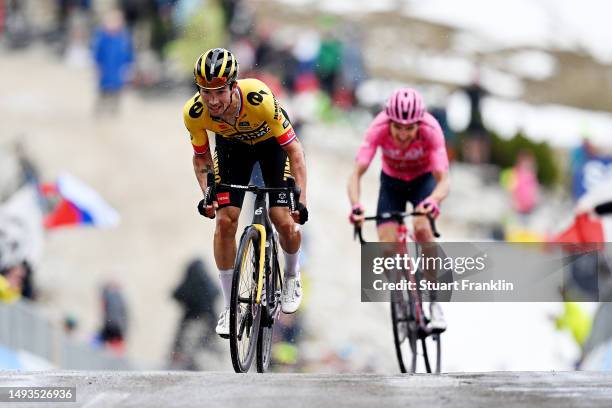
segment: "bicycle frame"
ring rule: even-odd
[[[266,258],[266,243],[268,240],[267,236],[273,236],[273,231],[270,219],[269,218],[266,200],[264,191],[257,191],[256,196],[254,208],[255,208],[251,225],[259,231],[261,238],[258,276],[257,291],[255,301],[256,304],[261,304],[261,297],[262,293]]]
[[[431,335],[436,347],[436,364],[435,369],[438,374],[441,368],[440,334],[431,332],[427,327],[426,318],[422,309],[422,300],[416,285],[411,285],[415,289],[409,289],[398,297],[396,293],[392,291],[391,300],[391,313],[393,325],[394,342],[401,372],[416,372],[417,362],[417,344],[420,339],[423,360],[425,364],[425,368],[428,373],[432,372],[430,361],[427,349],[426,339]],[[397,222],[397,253],[403,253],[408,251],[408,229],[404,221],[405,217],[416,216],[427,216],[435,238],[440,236],[436,229],[433,217],[429,214],[417,212],[408,213],[404,212],[392,212],[364,218],[367,220],[388,220]],[[361,245],[366,243],[362,235],[361,226],[356,225],[354,235],[359,238]],[[406,354],[401,348],[404,341],[409,341],[410,354]],[[408,279],[415,283],[417,271],[408,271]],[[407,328],[400,331],[401,322],[405,322]],[[408,366],[407,356],[411,356],[410,366]],[[401,338],[401,333],[406,333],[407,337]],[[407,292],[407,299],[403,296]],[[402,310],[406,312],[404,316]]]
[[[289,212],[295,211],[301,190],[295,185],[295,179],[288,177],[286,187],[279,188],[261,187],[253,185],[216,184],[213,173],[209,172],[207,176],[207,186],[204,192],[204,201],[206,208],[212,204],[216,189],[250,192],[255,194],[255,199],[252,222],[245,228],[241,238],[233,274],[230,313],[230,353],[235,371],[243,373],[248,371],[256,354],[257,372],[264,372],[270,364],[271,354],[273,325],[281,310],[282,281],[279,269],[276,233],[269,217],[266,195],[273,192],[278,193],[283,200],[289,196]],[[249,258],[252,263],[248,279],[244,281],[240,280],[248,253],[260,258]],[[248,298],[240,296],[241,282],[245,282]],[[242,307],[246,302],[248,314],[241,313]],[[248,245],[253,245],[253,252],[249,251]],[[246,349],[244,342],[245,327],[246,329]],[[256,252],[259,244],[259,253]],[[238,260],[239,253],[242,258]]]
[[[422,310],[422,301],[416,301],[415,297],[419,295],[417,289],[411,290],[412,294],[409,299],[411,299],[409,303],[410,309],[410,314],[416,323],[419,329],[419,337],[429,334],[426,328],[426,324]],[[402,222],[398,223],[396,229],[398,248],[397,252],[399,253],[405,251],[408,253],[408,246],[409,242],[408,235],[408,229],[402,218]],[[416,272],[411,274],[408,270],[408,280],[415,283]]]
[[[300,188],[295,186],[295,180],[292,176],[287,178],[287,187],[281,188],[260,187],[253,185],[244,186],[231,184],[215,183],[213,174],[209,171],[207,181],[208,187],[205,193],[205,200],[210,203],[214,194],[214,189],[219,187],[255,193],[256,197],[255,202],[253,219],[251,225],[259,231],[261,237],[260,244],[260,253],[259,260],[257,290],[255,300],[256,305],[261,304],[261,297],[263,290],[263,286],[266,257],[266,243],[268,240],[268,236],[273,236],[274,232],[271,222],[269,218],[266,200],[266,194],[272,192],[281,192],[288,193],[289,197],[289,209],[292,213],[296,208],[300,193]]]

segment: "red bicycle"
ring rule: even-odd
[[[424,311],[421,292],[418,284],[422,271],[418,270],[413,273],[409,270],[394,271],[399,273],[399,277],[413,283],[408,289],[401,291],[393,290],[390,300],[394,342],[399,366],[402,373],[416,373],[418,366],[418,356],[422,357],[424,367],[427,373],[441,373],[441,334],[428,329],[429,318]],[[440,237],[435,225],[435,221],[430,214],[419,212],[388,212],[377,215],[365,217],[365,221],[395,221],[397,225],[397,253],[403,254],[408,252],[409,232],[404,220],[409,217],[420,216],[426,216],[430,223],[434,236]],[[362,229],[360,225],[355,225],[354,232],[362,245],[366,243],[362,235]],[[428,351],[433,351],[432,355]]]

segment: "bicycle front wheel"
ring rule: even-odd
[[[417,333],[414,319],[411,315],[407,293],[403,292],[392,297],[390,304],[392,321],[394,342],[399,368],[402,373],[415,373],[417,364]]]
[[[235,372],[244,373],[248,371],[252,363],[256,347],[261,315],[261,305],[256,304],[257,282],[259,269],[260,237],[259,231],[252,227],[247,227],[241,239],[236,259],[232,284],[230,312],[230,351],[232,362]]]

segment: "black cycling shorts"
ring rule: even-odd
[[[415,207],[419,204],[432,193],[437,183],[432,173],[426,173],[410,181],[406,181],[388,176],[383,172],[381,172],[380,181],[380,186],[377,209],[377,215],[386,212],[398,211],[402,212],[406,210],[406,206],[408,201]],[[377,220],[377,226],[388,221]]]
[[[291,175],[289,161],[287,153],[278,143],[274,137],[264,141],[251,145],[238,141],[232,140],[216,134],[216,145],[213,159],[214,163],[215,177],[217,183],[244,185],[249,183],[255,162],[259,162],[265,185],[269,187],[286,187],[287,177]],[[245,191],[229,190],[219,187],[217,191],[217,201],[220,208],[232,206],[241,208],[244,199]],[[288,206],[288,198],[285,193],[269,193],[269,206]]]

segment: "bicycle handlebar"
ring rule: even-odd
[[[292,176],[287,177],[287,187],[261,187],[254,185],[240,185],[220,183],[216,183],[214,175],[210,170],[207,175],[207,187],[204,193],[204,198],[207,206],[213,204],[215,194],[215,190],[220,187],[226,189],[240,190],[257,194],[261,192],[266,193],[280,193],[284,192],[289,194],[289,207],[292,212],[296,211],[297,205],[302,190],[296,186],[295,180]]]
[[[427,217],[431,227],[434,237],[438,238],[441,236],[437,230],[434,217],[430,213],[426,213],[414,211],[415,212],[387,212],[372,216],[365,217],[364,221],[379,220],[394,220],[399,223],[403,223],[404,218],[415,216],[423,216]],[[354,238],[358,237],[361,245],[368,243],[363,238],[362,233],[362,229],[361,225],[354,225]]]

